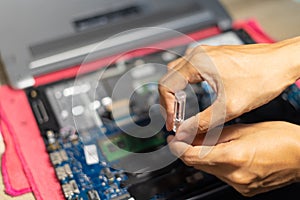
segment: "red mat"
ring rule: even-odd
[[[2,159],[2,171],[5,187],[5,191],[12,196],[17,196],[32,191],[37,200],[52,200],[56,199],[60,200],[65,199],[61,191],[59,182],[57,181],[53,167],[52,167],[37,125],[24,92],[25,91],[15,90],[7,86],[0,87],[0,128],[6,145],[6,149]],[[235,22],[234,28],[242,28],[247,31],[256,42],[261,43],[271,43],[275,41],[265,34],[255,20]],[[65,78],[75,76],[80,66],[78,66],[36,78],[36,85],[40,85]],[[199,39],[213,35],[218,34],[219,30],[215,27],[208,29],[190,35],[195,39]],[[103,65],[113,59],[112,57],[91,63],[87,66],[88,71],[94,70],[96,66]],[[144,55],[154,50],[148,50],[132,52],[130,56]],[[165,44],[165,47],[172,46],[171,42],[179,46],[182,42],[172,40]],[[160,43],[159,47],[163,47]]]

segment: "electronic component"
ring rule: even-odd
[[[154,136],[146,139],[138,138],[125,134],[122,134],[122,132],[118,132],[112,135],[107,139],[102,139],[98,140],[98,145],[103,155],[107,160],[107,161],[112,162],[123,159],[130,155],[131,153],[138,152],[145,152],[145,151],[153,149],[154,147],[158,147],[163,144],[164,144],[165,140],[164,136],[164,132],[161,131]]]
[[[75,180],[72,180],[68,183],[71,185],[72,189],[73,192],[77,194],[80,193],[78,186]]]
[[[70,164],[65,164],[64,166],[60,166],[55,168],[55,171],[57,176],[59,180],[64,180],[68,177],[72,178],[73,176],[72,171],[69,165]]]
[[[39,124],[45,123],[49,121],[49,116],[45,107],[44,103],[39,99],[36,99],[38,100],[32,102],[32,108],[35,114],[35,116]]]
[[[68,198],[73,196],[75,194],[79,194],[80,192],[80,191],[77,184],[75,180],[71,180],[71,181],[62,185],[63,192],[66,198],[68,199]]]
[[[63,184],[62,187],[62,188],[64,195],[67,199],[73,195],[74,194],[72,190],[72,188],[70,184],[66,183],[67,184]]]
[[[68,157],[66,151],[63,149],[62,148],[59,152],[60,156],[63,161],[67,161],[68,159]]]
[[[123,195],[112,198],[111,200],[135,200],[131,197],[130,196],[127,192],[127,194],[123,194]]]
[[[56,170],[55,171],[57,176],[59,180],[65,180],[66,177],[67,179],[67,173],[65,171],[64,167],[58,167],[54,169]]]
[[[73,176],[71,169],[69,165],[70,164],[66,164],[64,165],[64,169],[65,173],[69,176],[68,177],[72,178]]]
[[[84,153],[86,162],[88,165],[96,164],[99,163],[99,158],[97,153],[97,149],[96,145],[85,145],[83,149],[84,149]]]
[[[47,148],[50,150],[55,150],[59,149],[59,145],[56,139],[56,134],[53,132],[55,131],[49,130],[47,131],[46,132],[47,141],[48,145]]]
[[[103,169],[103,173],[111,183],[112,182],[114,181],[114,176],[110,169],[110,168],[107,167]]]
[[[54,144],[56,141],[54,132],[52,130],[48,130],[46,133],[48,139],[48,143],[50,144]]]
[[[57,151],[50,153],[50,159],[53,165],[57,165],[62,163],[63,159],[61,157],[60,153]]]
[[[173,130],[175,132],[183,121],[184,121],[185,115],[186,96],[186,93],[183,91],[179,91],[175,93],[174,111]]]
[[[67,161],[68,159],[68,158],[67,154],[65,150],[61,149],[61,150],[50,153],[50,159],[53,164],[53,165],[57,165],[62,163],[63,161]]]
[[[101,200],[97,191],[95,190],[91,190],[87,192],[88,196],[88,199],[91,200]]]
[[[61,128],[60,133],[59,131],[60,136],[64,139],[65,142],[69,142],[70,141],[74,142],[78,140],[78,135],[76,129],[72,126],[69,126]]]

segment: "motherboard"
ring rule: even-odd
[[[167,147],[166,137],[173,132],[168,132],[164,126],[164,119],[161,114],[159,104],[158,81],[167,71],[166,64],[175,59],[184,52],[187,46],[182,46],[166,51],[161,51],[141,57],[117,61],[106,68],[92,73],[81,75],[73,79],[65,80],[47,85],[29,89],[27,92],[29,100],[39,126],[51,161],[62,189],[65,199],[70,200],[118,200],[149,199],[153,200],[164,199],[186,199],[208,192],[225,184],[212,176],[186,166],[173,156]],[[269,104],[228,123],[250,123],[258,121],[283,118],[288,121],[299,123],[294,116],[299,116],[299,110],[300,89],[294,84],[282,94]],[[187,95],[185,118],[189,117],[211,105],[215,98],[214,92],[206,82],[189,85],[185,91]],[[237,32],[227,32],[216,37],[196,44],[205,43],[213,45],[230,43],[237,44],[246,43]],[[281,108],[290,110],[289,115],[284,115],[277,111]]]

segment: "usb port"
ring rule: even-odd
[[[32,103],[32,107],[35,114],[37,120],[39,124],[42,124],[49,121],[49,117],[47,113],[46,109],[42,101],[38,99],[39,100],[37,100],[33,102]]]

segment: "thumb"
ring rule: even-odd
[[[224,124],[228,119],[226,115],[227,115],[226,108],[226,103],[225,99],[220,96],[222,95],[219,95],[212,105],[208,107],[204,110],[196,115],[196,118],[198,118],[198,128],[197,133],[199,134],[208,132],[209,130],[221,125],[225,125]]]
[[[186,143],[181,141],[178,141],[175,136],[170,135],[170,137],[169,135],[167,139],[168,145],[170,150],[175,156],[180,157],[192,146]]]
[[[191,144],[193,140],[196,136],[198,134],[203,134],[216,127],[217,126],[222,125],[225,123],[226,119],[226,109],[224,104],[220,101],[216,100],[214,103],[203,111],[192,117],[184,121],[179,127],[177,132],[176,133],[176,139],[181,140]]]
[[[180,140],[184,140],[184,139],[187,135],[191,136],[190,135],[196,136],[194,135],[198,134],[207,132],[211,122],[212,110],[212,106],[209,106],[208,108],[201,112],[185,120],[179,127],[176,133],[176,138]]]

